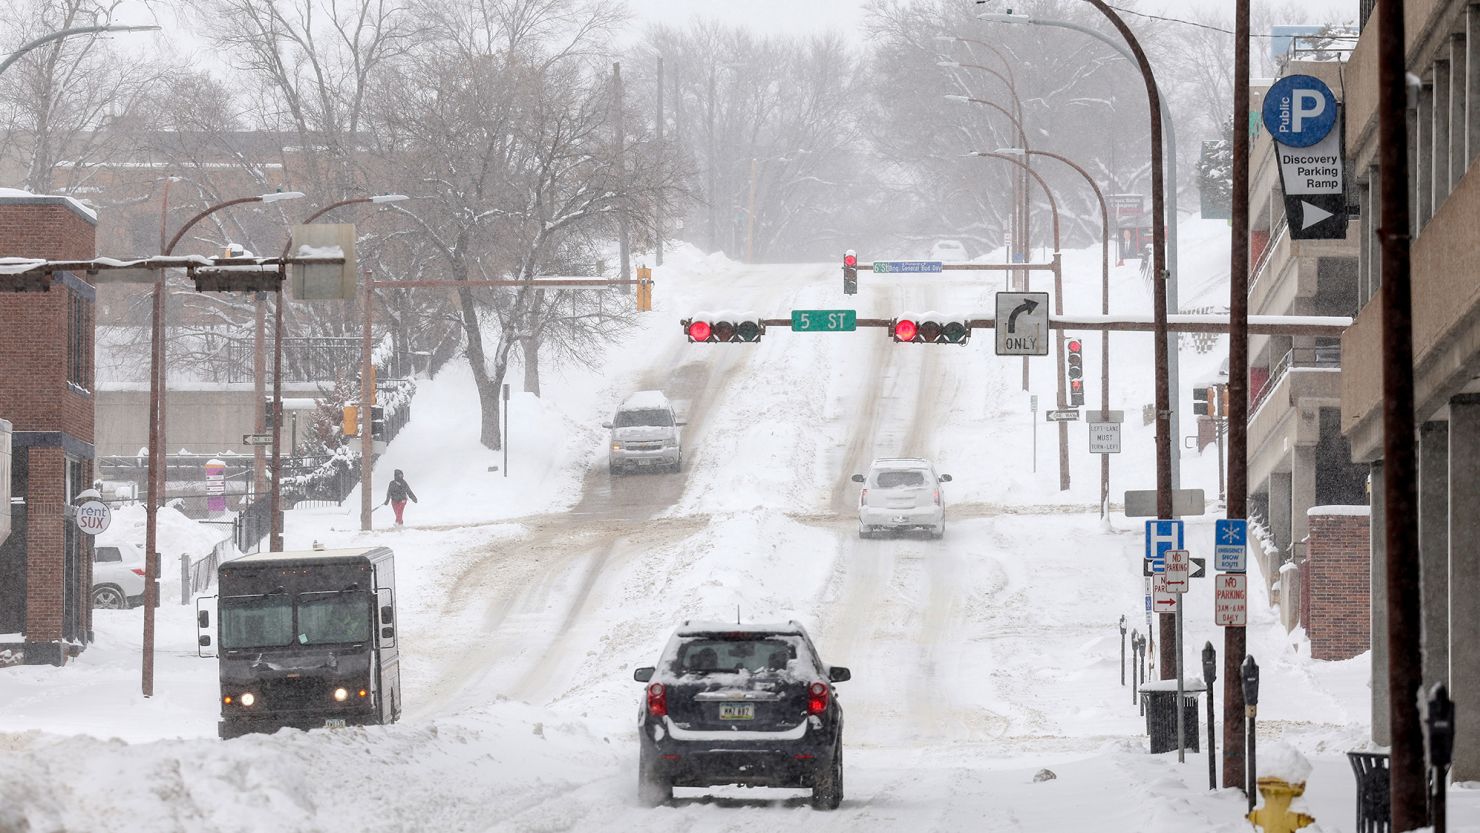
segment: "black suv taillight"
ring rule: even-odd
[[[660,717],[668,715],[665,685],[656,682],[649,685],[646,691],[647,697],[647,709],[650,716]]]
[[[812,683],[808,690],[808,715],[822,715],[827,709],[830,690],[827,684],[821,681]]]

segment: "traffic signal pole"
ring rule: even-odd
[[[368,270],[364,272],[362,306],[361,379],[357,426],[361,441],[361,490],[360,527],[363,532],[372,530],[374,449],[372,423],[373,405],[375,398],[373,371],[373,326],[374,286],[373,273]]]

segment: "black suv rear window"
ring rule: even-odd
[[[734,673],[744,670],[752,673],[785,670],[788,662],[796,657],[796,647],[783,637],[761,637],[748,635],[742,638],[727,638],[722,636],[694,638],[680,646],[676,659],[676,673],[683,674]]]

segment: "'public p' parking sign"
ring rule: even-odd
[[[1269,89],[1264,99],[1262,111],[1263,123],[1275,141],[1283,145],[1300,148],[1312,146],[1330,134],[1338,118],[1337,100],[1328,85],[1318,78],[1307,75],[1291,75],[1280,78]]]

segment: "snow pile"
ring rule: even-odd
[[[1258,774],[1260,778],[1276,778],[1291,784],[1305,784],[1313,769],[1307,758],[1291,745],[1282,741],[1257,747],[1257,758]]]

